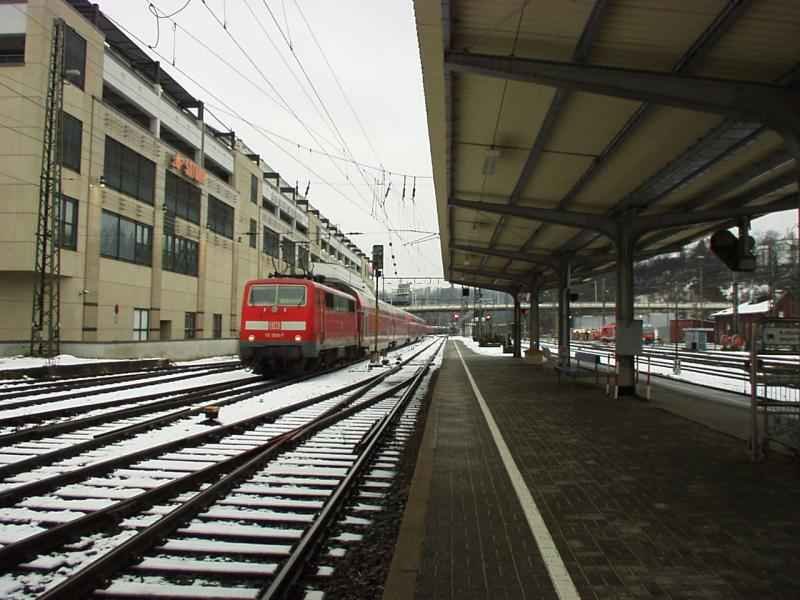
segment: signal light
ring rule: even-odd
[[[375,244],[372,248],[372,263],[375,269],[379,271],[382,271],[384,267],[384,249],[383,245]]]
[[[756,260],[754,255],[755,241],[752,237],[748,235],[742,239],[738,238],[728,230],[719,230],[712,235],[710,239],[710,249],[714,255],[718,257],[730,269],[734,271],[754,271],[756,267]]]
[[[456,320],[457,320],[461,317],[460,316],[458,313],[454,313],[453,315],[453,319]]]

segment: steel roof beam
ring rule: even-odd
[[[581,229],[588,229],[602,233],[612,238],[615,234],[615,222],[610,218],[604,215],[564,210],[539,208],[532,207],[461,200],[456,198],[449,198],[448,206],[471,209],[478,211],[512,216]]]
[[[633,230],[636,236],[640,236],[649,231],[654,231],[666,228],[672,228],[724,220],[734,219],[738,217],[753,217],[764,214],[797,208],[798,204],[798,194],[791,193],[771,203],[754,206],[722,207],[703,210],[699,211],[637,216],[633,220]]]
[[[480,254],[502,258],[544,265],[556,271],[562,266],[563,257],[555,253],[543,254],[536,254],[460,244],[455,244],[450,247],[456,251],[474,254]],[[568,257],[576,267],[590,267],[616,260],[616,256],[612,250],[603,249],[596,251],[592,251],[581,255],[573,254]]]
[[[671,68],[672,73],[681,73],[690,69],[693,64],[703,60],[706,55],[737,20],[752,4],[751,0],[729,0],[723,8],[697,38],[692,45]],[[580,177],[558,204],[560,208],[568,206],[588,184],[607,164],[608,160],[649,113],[652,106],[647,104],[641,104],[607,145],[598,157]],[[642,190],[662,182],[667,184],[676,165],[674,161],[668,167],[649,179],[633,193],[638,197]],[[714,132],[718,138],[720,131],[729,132],[738,128],[727,121],[723,126],[715,128]],[[528,239],[522,249],[533,244],[544,227],[539,227]],[[692,150],[696,151],[705,143],[702,139]],[[624,203],[628,200],[627,196],[620,203]],[[704,140],[709,138],[705,135]],[[735,143],[733,148],[738,147]]]
[[[776,85],[753,82],[695,77],[652,71],[503,56],[454,52],[446,52],[445,58],[446,68],[451,72],[462,72],[550,86],[596,94],[723,115],[744,120],[753,120],[766,124],[779,131],[800,131],[800,92]]]
[[[537,165],[546,145],[550,138],[561,110],[569,98],[569,91],[558,89],[555,93],[544,119],[539,128],[536,137],[523,166],[509,200],[510,205],[518,203]],[[598,29],[602,14],[608,4],[607,0],[596,0],[573,54],[573,61],[577,63],[585,62]],[[503,216],[496,225],[489,242],[489,247],[494,247],[505,225],[505,218]]]
[[[471,282],[455,278],[452,278],[448,280],[452,283],[458,284],[464,286],[488,289],[505,293],[512,294],[512,288],[508,288],[491,284],[483,284],[477,283],[473,281]]]
[[[513,274],[506,272],[500,272],[484,269],[476,269],[457,266],[453,265],[450,270],[462,273],[462,274],[489,278],[495,280],[501,280],[508,281],[519,284],[525,284],[529,281],[530,277],[524,278],[526,274]]]
[[[534,254],[496,249],[483,247],[460,244],[452,244],[451,249],[460,252],[505,258],[544,265],[555,269],[558,265],[558,259],[551,255],[547,254]]]

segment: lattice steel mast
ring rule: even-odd
[[[35,277],[33,296],[33,309],[30,351],[32,355],[51,357],[60,353],[60,270],[61,222],[62,124],[64,60],[64,21],[56,19],[53,27],[48,78],[43,137],[43,148],[39,190],[39,208],[36,239]]]

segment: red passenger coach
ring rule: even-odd
[[[247,281],[244,289],[240,329],[240,360],[258,373],[272,373],[290,370],[311,369],[343,359],[350,360],[363,356],[373,347],[375,331],[375,299],[373,294],[332,283],[328,284],[308,278],[286,277]],[[428,332],[428,326],[419,318],[381,301],[379,308],[378,346],[381,351],[418,339]]]

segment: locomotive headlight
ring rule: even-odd
[[[252,334],[251,333],[248,337],[248,341],[253,342],[255,340],[255,336]]]
[[[302,337],[298,334],[294,336],[294,340],[297,342],[301,341]]]

